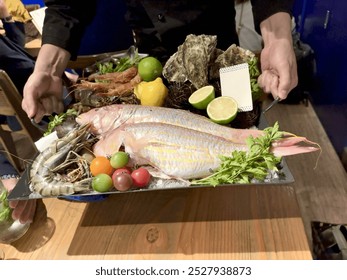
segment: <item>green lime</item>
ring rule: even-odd
[[[198,109],[206,109],[208,105],[215,97],[215,91],[213,86],[211,85],[207,85],[197,90],[191,94],[188,100],[189,103],[194,107]]]
[[[138,72],[143,81],[152,81],[161,76],[163,68],[161,62],[157,59],[154,57],[149,56],[140,60],[139,64],[138,65]]]
[[[92,183],[92,187],[95,191],[100,192],[106,192],[110,190],[113,186],[113,181],[110,175],[102,173],[94,177],[93,178]]]
[[[235,99],[231,97],[225,96],[221,96],[216,98],[209,103],[207,107],[207,113],[210,119],[214,122],[220,124],[227,124],[231,122],[236,116],[238,111],[238,105]]]

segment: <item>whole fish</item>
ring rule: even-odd
[[[189,112],[184,110],[171,108],[124,104],[116,104],[93,109],[85,113],[79,115],[76,120],[80,125],[91,124],[91,132],[100,136],[101,139],[106,138],[108,133],[124,124],[153,122],[160,123],[169,124],[191,129],[198,131],[207,133],[224,138],[234,143],[245,144],[248,137],[258,137],[263,135],[263,131],[256,129],[237,129],[217,124],[211,121],[209,118]],[[283,139],[276,140],[272,145],[273,151],[276,155],[281,156],[291,155],[310,152],[317,150],[317,148],[295,145],[299,143],[304,143],[316,145],[304,137],[299,137],[287,132],[283,132]]]
[[[231,156],[233,151],[247,151],[249,148],[246,143],[235,143],[222,137],[188,128],[162,123],[152,123],[143,123],[125,124],[111,131],[94,145],[93,150],[95,155],[110,156],[119,150],[123,146],[135,165],[150,165],[171,178],[182,179],[202,178],[211,174],[220,164],[219,155]],[[292,140],[285,144],[289,147],[272,147],[272,152],[277,156],[287,155],[317,151],[318,147],[302,147],[293,145]],[[302,141],[299,136],[296,141]]]
[[[202,178],[207,176],[220,165],[219,155],[229,155],[236,150],[248,150],[247,144],[242,144],[234,143],[221,137],[187,128],[163,123],[136,123],[123,125],[118,128],[113,130],[102,140],[96,143],[94,150],[95,155],[101,155],[108,156],[119,150],[122,145],[129,155],[135,165],[150,165],[164,174],[172,178],[181,179],[185,179]]]
[[[107,106],[99,108],[95,108],[85,113],[79,115],[75,120],[81,125],[90,123],[92,132],[98,135],[102,135],[124,124],[146,122],[156,122],[169,124],[192,129],[199,131],[208,133],[222,137],[232,141],[235,143],[245,143],[245,139],[251,135],[255,137],[262,135],[262,131],[257,129],[237,129],[217,124],[213,122],[208,118],[185,110],[162,107],[157,107],[137,105],[116,104]]]

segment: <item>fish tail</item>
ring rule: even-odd
[[[293,134],[287,133],[286,134],[287,136],[278,140],[274,141],[272,144],[271,150],[274,154],[276,156],[288,156],[297,154],[314,152],[320,150],[321,150],[321,148],[319,144],[309,140],[306,138],[301,136],[297,136]]]

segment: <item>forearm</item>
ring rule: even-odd
[[[260,24],[260,28],[264,43],[265,46],[276,40],[288,40],[288,43],[292,44],[291,23],[291,18],[289,14],[287,13],[281,12],[273,15],[266,19]]]
[[[63,49],[54,45],[48,44],[43,44],[41,48],[38,56],[36,62],[34,72],[43,72],[47,73],[52,76],[62,77],[62,75],[65,70],[70,59],[70,53]]]

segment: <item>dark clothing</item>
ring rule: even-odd
[[[235,16],[234,1],[216,0],[178,0],[174,1],[150,0],[125,0],[128,7],[126,18],[130,26],[136,34],[136,43],[140,52],[173,54],[184,41],[186,36],[190,34],[200,35],[198,34],[217,35],[217,47],[224,50],[232,44],[238,42],[235,27]],[[43,29],[43,44],[48,43],[61,47],[69,51],[73,59],[77,56],[82,34],[95,14],[96,0],[88,0],[88,8],[86,13],[81,13],[80,1],[58,0],[48,0],[44,2],[47,7],[45,21]],[[251,0],[253,8],[256,29],[259,33],[259,26],[261,22],[276,12],[285,12],[290,13],[294,0]],[[110,25],[104,28],[112,28]],[[108,0],[117,1],[121,2],[121,0]]]
[[[183,43],[187,35],[192,34],[198,35],[202,34],[209,35],[217,35],[217,47],[221,49],[225,50],[233,43],[238,43],[238,39],[235,27],[235,10],[233,1],[218,0],[212,1],[208,0],[162,1],[152,0],[148,1],[128,0],[128,7],[127,20],[135,32],[138,46],[141,52],[150,53],[156,52],[155,56],[170,55],[177,51],[177,47]]]
[[[0,179],[2,179],[18,177],[18,174],[16,170],[8,160],[6,156],[5,152],[0,152]]]
[[[0,69],[5,70],[15,84],[19,92],[22,92],[25,84],[28,78],[33,71],[35,63],[34,58],[24,50],[25,36],[22,30],[23,29],[22,24],[17,22],[17,23],[4,23],[5,35],[0,35]]]
[[[126,8],[124,0],[93,0],[83,1],[47,0],[45,3],[47,7],[43,30],[43,43],[49,43],[63,48],[69,51],[73,60],[79,55],[93,54],[107,52],[112,52],[125,49],[133,44],[132,32],[125,20],[125,16]]]
[[[21,23],[15,22],[17,23],[4,23],[5,35],[0,35],[0,69],[4,70],[10,77],[19,91],[21,93],[28,78],[33,71],[35,61],[24,49],[25,38],[24,29],[24,25]],[[18,176],[17,172],[7,159],[5,152],[0,152],[0,177],[11,177]],[[10,117],[6,118],[0,115],[0,121],[6,119],[8,124],[13,130],[20,129],[20,127],[17,121],[14,117]]]

